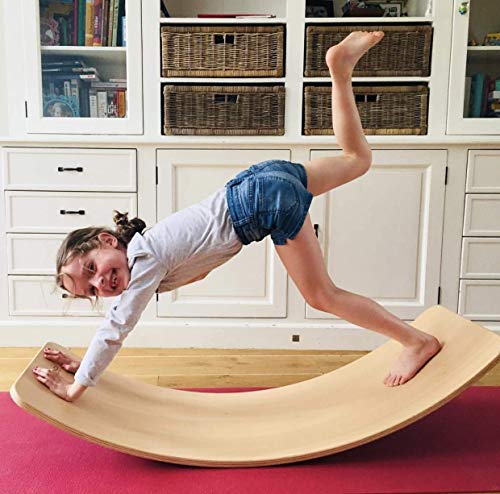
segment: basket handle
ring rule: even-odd
[[[214,103],[217,104],[224,103],[237,104],[238,102],[238,96],[240,95],[224,94],[214,94]]]
[[[213,40],[214,44],[229,44],[234,45],[235,43],[235,38],[234,34],[214,34],[213,36]]]
[[[356,103],[367,103],[378,102],[379,100],[379,95],[377,94],[355,94],[355,99]]]

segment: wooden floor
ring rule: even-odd
[[[249,387],[253,386],[272,387],[282,386],[309,379],[334,370],[363,356],[368,352],[350,351],[286,350],[158,349],[123,348],[108,369],[147,383],[168,387]],[[40,348],[0,348],[0,391],[8,391],[12,383],[25,368]],[[500,363],[474,385],[500,386]],[[86,352],[84,348],[73,348],[74,352],[81,356]],[[391,370],[391,362],[387,362],[387,371]]]

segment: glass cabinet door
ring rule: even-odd
[[[500,134],[500,16],[498,16],[498,0],[476,0],[464,1],[454,0],[453,29],[448,119],[448,134]]]
[[[25,48],[27,61],[26,104],[28,133],[108,134],[142,134],[142,81],[140,0],[24,0],[25,34]]]

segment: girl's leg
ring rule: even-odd
[[[361,176],[371,167],[371,150],[364,135],[352,88],[352,73],[356,64],[363,54],[383,38],[383,32],[353,32],[340,43],[330,48],[327,53],[326,60],[332,79],[332,124],[338,142],[344,153],[339,156],[314,159],[304,164],[308,179],[308,190],[315,196],[321,194]]]
[[[391,386],[400,385],[411,379],[429,359],[439,352],[441,346],[437,339],[409,325],[390,313],[373,300],[341,289],[335,286],[327,272],[318,240],[314,233],[309,215],[307,215],[305,223],[294,240],[287,240],[286,245],[276,245],[276,250],[288,273],[307,302],[316,309],[331,313],[356,325],[378,332],[396,340],[405,347],[398,360],[384,380],[384,384]]]

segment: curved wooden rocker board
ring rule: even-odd
[[[57,397],[32,376],[34,366],[54,366],[42,356],[44,346],[12,386],[10,392],[12,398],[20,407],[63,430],[106,447],[141,457],[179,464],[218,467],[242,467],[284,464],[328,455],[356,447],[392,433],[420,419],[448,402],[496,364],[500,353],[500,337],[440,306],[434,306],[423,313],[413,322],[414,326],[436,336],[443,344],[443,349],[411,381],[400,387],[386,387],[382,381],[403,348],[396,341],[389,341],[358,360],[332,372],[303,382],[267,390],[217,394],[177,390],[150,385],[107,371],[96,386],[71,404]],[[53,348],[67,349],[51,342]]]

